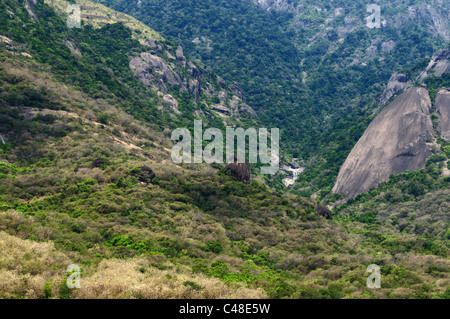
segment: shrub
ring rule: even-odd
[[[204,288],[195,283],[191,281],[185,281],[183,284],[183,285],[191,288],[196,291],[199,291],[203,289]]]
[[[281,281],[274,289],[268,292],[270,298],[279,299],[291,296],[296,290],[295,286],[290,285],[284,281]]]
[[[212,252],[216,254],[220,254],[223,250],[223,246],[221,242],[217,241],[208,241],[206,242],[207,248],[207,250]]]
[[[48,299],[52,297],[52,295],[51,282],[46,282],[44,286],[43,293],[43,297],[41,298],[45,299]]]
[[[432,298],[435,299],[450,299],[450,288],[447,288],[445,292],[442,294],[438,295]]]

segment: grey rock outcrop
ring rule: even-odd
[[[247,161],[244,162],[246,163],[240,163],[239,164],[237,155],[235,155],[234,158],[231,163],[228,163],[225,167],[225,172],[228,172],[238,181],[246,183],[249,183],[251,174],[250,171],[250,167]]]
[[[397,95],[402,91],[410,86],[414,83],[410,80],[409,80],[405,74],[394,72],[394,73],[391,77],[380,99],[380,106],[382,106],[386,104],[391,98]]]
[[[343,194],[348,198],[352,198],[375,187],[380,183],[388,180],[390,174],[397,174],[407,170],[412,171],[419,170],[425,167],[426,159],[432,154],[427,143],[427,139],[432,138],[433,134],[432,122],[430,116],[431,102],[427,90],[421,87],[413,87],[408,89],[380,112],[378,116],[374,119],[350,153],[340,170],[332,192]]]
[[[81,52],[80,51],[71,41],[65,40],[64,43],[69,49],[70,50],[72,55],[79,57],[77,58],[81,58],[83,57]]]
[[[179,85],[182,91],[187,91],[181,78],[178,73],[173,70],[173,68],[162,59],[156,55],[146,52],[141,53],[140,57],[136,57],[132,58],[129,65],[131,70],[139,79],[144,85],[148,86],[152,86],[153,80],[158,79],[171,86]],[[163,90],[163,93],[168,93]]]
[[[424,80],[429,74],[431,70],[434,70],[436,76],[440,76],[446,73],[450,73],[450,50],[443,49],[438,51],[432,56],[431,60],[425,70],[417,77],[416,81],[420,82]]]
[[[225,106],[221,104],[214,104],[213,106],[212,104],[212,109],[217,111],[223,113],[231,114],[231,110]]]
[[[34,22],[38,22],[39,20],[36,15],[36,14],[33,10],[32,6],[30,4],[29,0],[25,0],[25,7],[27,11],[31,17]],[[31,2],[33,6],[37,4],[37,0],[31,0]]]
[[[179,105],[176,99],[172,96],[169,94],[167,94],[163,96],[163,102],[170,106],[174,113],[178,114],[182,114],[181,113],[178,108]]]
[[[240,113],[246,113],[257,118],[257,115],[251,107],[245,104],[245,97],[241,89],[235,85],[229,85],[222,79],[217,78],[217,83],[212,84],[208,81],[211,75],[208,71],[196,65],[187,59],[183,52],[183,48],[179,45],[176,50],[168,49],[161,53],[155,40],[149,39],[144,44],[151,49],[147,52],[140,53],[138,56],[131,57],[129,64],[130,69],[143,85],[157,90],[162,103],[157,107],[161,110],[168,111],[173,115],[180,115],[181,113],[178,108],[180,101],[175,98],[174,91],[185,92],[195,97],[197,106],[203,106],[216,113],[212,116],[217,116],[238,119]],[[211,104],[201,100],[203,95],[208,98],[219,98],[218,102]],[[199,110],[194,111],[200,116],[206,116],[210,112]],[[175,56],[171,55],[175,51]],[[170,106],[166,109],[164,106]],[[219,84],[220,88],[216,85]]]
[[[188,71],[192,78],[191,79],[189,83],[189,90],[195,97],[197,99],[199,98],[201,91],[201,73],[199,69],[191,62],[189,62],[188,65],[189,67],[189,71]]]
[[[282,0],[253,0],[253,2],[261,7],[262,9],[267,10],[276,10],[285,11],[287,10],[291,7],[288,1]]]
[[[446,73],[450,73],[450,50],[439,50],[433,57],[433,66],[432,66],[436,71],[435,75],[437,76],[441,76]]]
[[[248,105],[244,103],[243,103],[240,108],[239,110],[244,113],[250,114],[251,115],[255,117],[259,117],[258,116],[254,110]]]
[[[381,47],[382,51],[387,52],[388,52],[392,51],[395,47],[395,45],[396,45],[394,41],[391,40],[387,42],[383,42],[381,45]]]
[[[143,182],[148,184],[153,182],[153,180],[156,176],[156,175],[152,169],[150,167],[146,166],[142,166],[132,171],[132,175],[139,179],[139,181]]]
[[[176,48],[176,58],[179,64],[184,68],[186,67],[186,57],[184,56],[183,49],[181,46],[178,46],[177,50]]]
[[[435,99],[436,111],[439,117],[438,131],[442,137],[447,141],[450,141],[450,93],[449,89],[440,89],[437,94]]]

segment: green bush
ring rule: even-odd
[[[206,248],[207,250],[212,252],[216,254],[220,254],[223,250],[223,246],[221,242],[217,241],[207,241],[206,243],[207,247]]]
[[[53,296],[51,286],[51,282],[46,282],[43,289],[43,294],[42,298],[44,299],[48,299],[52,297]]]

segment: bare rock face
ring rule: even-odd
[[[434,69],[436,69],[436,76],[441,76],[446,73],[450,73],[450,50],[440,50],[435,54],[433,58],[435,58],[436,62],[433,66]]]
[[[408,89],[380,112],[378,116],[374,119],[358,142],[352,150],[341,168],[332,192],[343,194],[348,198],[352,198],[375,187],[380,183],[386,181],[391,174],[397,174],[407,170],[412,171],[419,170],[425,167],[426,159],[431,155],[431,151],[425,142],[434,135],[430,116],[431,102],[427,90],[421,87],[413,87]]]
[[[168,50],[164,51],[164,56],[155,51],[160,51],[157,43],[150,38],[145,44],[150,50],[130,59],[129,68],[144,86],[159,90],[158,95],[162,98],[162,105],[158,108],[170,111],[172,115],[180,115],[179,102],[173,97],[172,93],[173,89],[188,93],[195,97],[196,101],[200,99],[203,92],[207,97],[218,97],[220,102],[213,105],[207,104],[210,109],[219,112],[217,115],[221,117],[239,117],[239,113],[246,113],[257,118],[257,115],[253,109],[245,103],[245,97],[241,89],[235,85],[228,86],[224,80],[218,78],[218,81],[221,86],[221,92],[208,82],[209,72],[197,66],[186,58],[183,52],[183,47],[177,46],[174,57]],[[196,110],[198,116],[205,116],[202,110]],[[169,108],[163,108],[164,105],[169,106]]]
[[[167,94],[163,96],[163,101],[168,105],[169,105],[175,114],[181,114],[181,113],[178,108],[179,105],[177,101],[172,95],[168,94]]]
[[[396,45],[394,41],[391,40],[387,42],[383,42],[381,45],[381,47],[382,51],[387,52],[388,52],[392,51],[395,47],[395,45]]]
[[[71,52],[71,54],[76,56],[80,58],[82,58],[83,57],[81,52],[80,51],[71,41],[65,40],[64,43],[69,49]]]
[[[13,41],[7,37],[0,35],[0,43],[5,43],[9,48],[13,47]]]
[[[189,90],[195,97],[197,99],[199,98],[201,91],[201,73],[199,69],[191,62],[188,63],[189,69],[189,71],[188,71],[192,78],[189,83]]]
[[[95,160],[94,161],[91,167],[92,168],[104,168],[109,163],[108,160],[100,158]]]
[[[286,11],[290,6],[288,1],[284,0],[253,0],[253,2],[261,7],[262,9],[267,10],[275,10]]]
[[[169,65],[162,59],[156,55],[149,53],[145,52],[139,57],[135,57],[131,59],[130,64],[130,68],[132,72],[136,75],[143,84],[147,86],[151,86],[154,79],[162,81],[170,86],[174,86],[179,85],[181,88],[181,90],[187,91],[179,74],[173,70],[173,68]],[[166,89],[162,92],[167,94]]]
[[[428,75],[431,70],[434,70],[436,76],[440,76],[446,73],[450,73],[450,50],[443,49],[438,51],[437,51],[432,57],[426,69],[417,77],[416,81],[420,82],[424,80]]]
[[[383,93],[381,98],[380,99],[380,106],[382,106],[386,104],[391,98],[397,95],[397,94],[413,84],[413,82],[407,78],[405,74],[394,72],[389,81],[386,88]]]
[[[239,109],[241,112],[249,114],[255,117],[259,117],[258,116],[254,110],[248,105],[245,103],[243,103],[240,107],[240,109]]]
[[[25,7],[31,17],[34,22],[37,22],[39,20],[36,15],[33,9],[28,0],[25,0]],[[34,5],[38,4],[37,3],[37,0],[33,0],[30,2]]]
[[[247,161],[244,162],[246,163],[238,163],[238,160],[236,155],[235,154],[233,162],[229,163],[225,166],[225,172],[229,172],[233,177],[235,177],[237,181],[240,181],[245,183],[249,183],[250,179],[250,167]]]
[[[438,131],[442,137],[447,141],[450,141],[450,89],[440,89],[437,94],[435,99],[436,111],[439,117]]]
[[[149,184],[150,182],[151,184],[153,180],[156,176],[156,175],[152,169],[150,167],[146,166],[142,166],[138,168],[133,170],[132,172],[133,176],[137,177],[141,182]]]

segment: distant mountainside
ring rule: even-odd
[[[358,19],[362,16],[369,16],[369,12],[358,12],[358,10],[367,8],[370,4],[357,1],[350,2],[343,0],[333,1],[333,3],[327,3],[327,1],[289,0],[250,0],[265,10],[270,11],[276,11],[289,12],[293,15],[292,24],[293,28],[297,26],[308,25],[308,32],[322,32],[341,16],[346,16],[345,22],[347,25],[363,23],[366,21]],[[448,19],[449,11],[448,2],[437,0],[432,0],[428,1],[391,1],[375,2],[374,4],[379,5],[381,9],[381,22],[385,25],[390,24],[399,29],[403,28],[402,24],[415,20],[414,22],[424,27],[435,36],[440,36],[446,40],[450,40],[450,27]],[[309,40],[315,41],[314,37]]]

